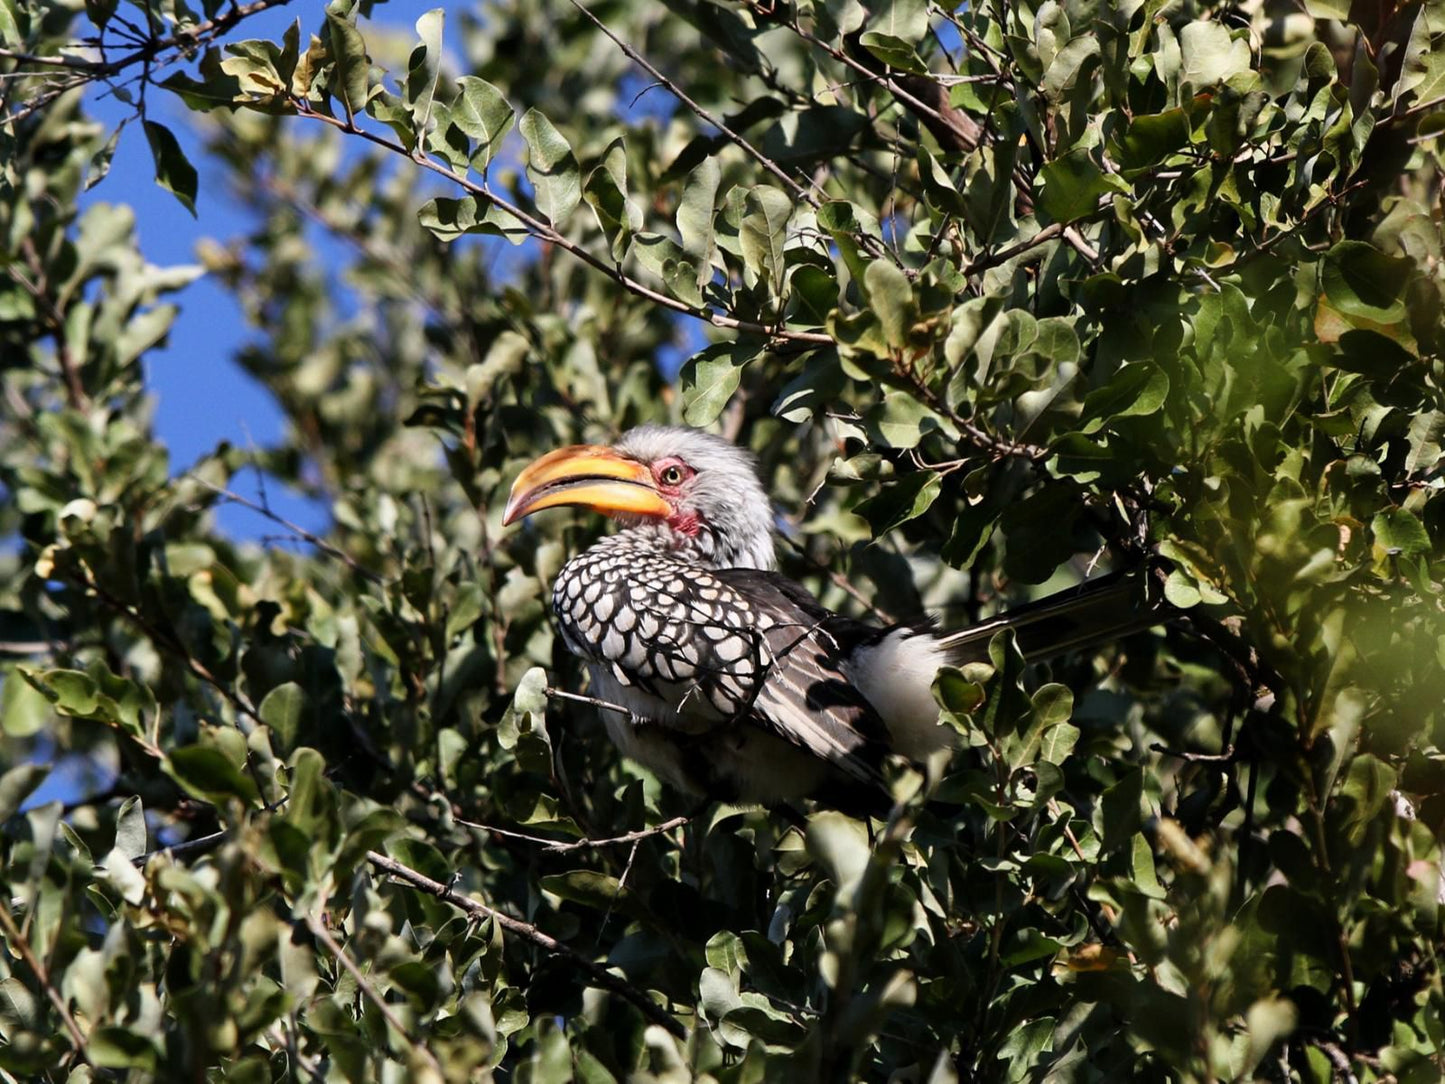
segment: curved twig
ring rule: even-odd
[[[572,964],[586,973],[592,983],[629,1001],[651,1022],[660,1026],[678,1039],[685,1039],[688,1033],[684,1025],[644,992],[597,963],[530,924],[461,894],[405,865],[375,851],[367,851],[368,862],[378,870],[403,881],[477,917],[491,918],[505,929],[565,958]]]

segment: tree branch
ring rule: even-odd
[[[636,295],[673,311],[725,329],[760,335],[768,339],[833,346],[835,339],[825,333],[788,330],[781,325],[764,325],[717,314],[705,308],[695,307],[654,290],[607,263],[561,233],[496,193],[488,184],[473,181],[420,151],[413,152],[397,142],[362,128],[353,121],[315,111],[305,99],[291,97],[290,102],[300,115],[319,121],[410,159],[418,165],[443,177],[472,194],[486,199],[522,226],[531,236],[560,248]]]
[[[646,1018],[680,1039],[687,1038],[687,1029],[644,992],[587,957],[531,925],[452,890],[448,887],[376,851],[369,851],[366,856],[373,867],[478,917],[491,918],[505,929],[565,958],[572,964],[587,974],[594,985],[620,996],[633,1004]]]
[[[411,1036],[403,1023],[357,965],[348,955],[317,916],[313,915],[306,919],[307,928],[319,940],[354,979],[365,996],[378,1010],[391,1028],[398,1034],[409,1049],[425,1061],[437,1080],[446,1079],[435,1056],[424,1042]]]
[[[145,81],[151,80],[150,67],[161,54],[171,49],[187,51],[220,37],[251,16],[271,8],[285,6],[291,0],[255,0],[248,4],[234,4],[216,18],[180,29],[167,36],[147,38],[140,46],[110,61],[90,61],[75,57],[43,56],[21,51],[0,49],[0,58],[68,73],[72,76],[25,102],[20,108],[0,119],[0,123],[16,122],[38,111],[66,92],[87,83],[109,79],[138,64],[146,65]],[[93,45],[104,52],[103,36],[82,40],[76,45]]]
[[[373,583],[382,584],[386,582],[383,577],[363,566],[347,553],[311,532],[274,512],[268,505],[255,502],[228,489],[217,486],[193,472],[185,476],[229,502],[238,504],[257,513],[292,532],[301,540],[315,547],[325,554],[341,561],[359,575]]]
[[[472,829],[543,845],[543,853],[558,854],[637,842],[658,835],[662,835],[691,821],[691,815],[679,815],[652,827],[637,830],[613,837],[602,839],[584,839],[568,841],[554,840],[456,818],[456,823]]]
[[[21,957],[35,976],[47,997],[60,1016],[71,1039],[76,1055],[88,1066],[93,1065],[89,1056],[87,1042],[68,1006],[51,980],[46,966],[37,958],[28,942],[15,923],[8,906],[0,906],[0,925],[17,955]]]

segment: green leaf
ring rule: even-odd
[[[171,192],[191,214],[195,216],[195,201],[198,189],[198,179],[196,170],[186,157],[170,129],[154,121],[144,120],[143,125],[155,164],[155,178],[158,185]]]
[[[926,433],[944,432],[948,428],[939,416],[913,396],[903,392],[889,392],[883,397],[883,401],[869,412],[864,423],[874,441],[889,447],[907,449],[916,447]]]
[[[1404,319],[1406,312],[1404,297],[1407,283],[1413,271],[1413,261],[1390,257],[1362,241],[1345,240],[1336,243],[1326,254],[1322,269],[1322,283],[1326,297],[1334,308],[1347,316],[1377,324],[1392,324]]]
[[[794,207],[789,196],[780,189],[766,185],[758,185],[748,190],[744,204],[747,211],[740,224],[739,240],[746,267],[759,280],[766,283],[773,294],[781,294],[785,267],[785,250],[788,224]]]
[[[1187,145],[1191,132],[1189,117],[1183,109],[1175,108],[1162,113],[1138,115],[1131,118],[1122,136],[1111,143],[1111,153],[1126,175],[1160,164],[1171,154]]]
[[[1151,363],[1136,363],[1122,366],[1104,386],[1089,393],[1084,400],[1078,431],[1087,434],[1095,433],[1117,418],[1149,415],[1158,411],[1167,398],[1169,390],[1169,377],[1160,369]]]
[[[1185,25],[1178,36],[1183,62],[1181,80],[1196,92],[1251,70],[1250,47],[1246,36],[1242,33],[1236,38],[1223,23],[1210,20],[1199,20]]]
[[[541,667],[530,667],[518,683],[513,696],[512,711],[540,715],[545,714],[547,706],[547,697],[546,692],[548,684],[546,671]]]
[[[934,683],[935,698],[943,709],[959,717],[971,715],[984,703],[986,696],[983,686],[967,678],[956,667],[948,666],[940,669]]]
[[[193,745],[173,750],[166,759],[166,772],[188,792],[207,801],[222,804],[230,797],[238,798],[247,805],[253,807],[260,804],[259,791],[254,780],[242,771],[219,749],[213,746]]]
[[[610,252],[615,262],[622,263],[632,236],[642,226],[642,212],[627,195],[626,150],[620,137],[609,144],[599,165],[590,173],[584,186],[583,194],[593,211],[604,234],[608,238]]]
[[[1116,187],[1095,162],[1089,149],[1078,149],[1055,159],[1044,166],[1039,175],[1038,207],[1053,221],[1067,223],[1087,217],[1097,212],[1101,198],[1114,191]]]
[[[1371,529],[1378,544],[1387,550],[1396,551],[1407,556],[1412,556],[1430,553],[1432,549],[1430,537],[1420,520],[1411,512],[1403,507],[1379,513],[1371,522]]]
[[[878,259],[868,264],[865,272],[864,285],[870,307],[878,319],[888,346],[894,351],[901,351],[907,346],[909,333],[917,318],[917,308],[911,284],[902,270],[888,260]]]
[[[634,236],[631,251],[638,263],[660,279],[672,295],[692,306],[701,309],[703,302],[696,270],[684,250],[672,239],[656,233],[641,231]]]
[[[961,217],[968,213],[969,208],[944,167],[940,165],[926,146],[920,143],[917,148],[919,173],[925,196],[930,206],[941,212]]]
[[[319,751],[304,747],[297,750],[290,759],[290,784],[283,818],[286,823],[299,830],[318,848],[326,850],[336,841],[337,823],[337,800],[335,790],[325,777],[327,766]]]
[[[363,37],[352,21],[328,9],[326,15],[331,51],[336,65],[332,91],[342,102],[349,121],[362,113],[367,103],[369,90],[370,62]]]
[[[275,733],[280,752],[289,752],[295,745],[301,723],[309,707],[308,698],[301,686],[293,682],[286,682],[270,690],[263,699],[258,708],[260,719]]]
[[[1254,1071],[1275,1046],[1278,1041],[1294,1032],[1298,1022],[1299,1011],[1294,1002],[1287,997],[1272,995],[1255,1001],[1247,1010],[1245,1020],[1248,1037],[1248,1058],[1240,1068],[1242,1076],[1253,1075]],[[1331,1076],[1336,1071],[1331,1065]]]
[[[1056,1020],[1048,1016],[1042,1016],[1014,1029],[1000,1047],[996,1056],[998,1060],[1017,1062],[1023,1065],[1031,1064],[1038,1054],[1051,1049]]]
[[[941,475],[932,471],[913,471],[891,485],[885,486],[879,494],[860,503],[854,511],[869,523],[875,538],[880,538],[904,523],[923,515],[932,505],[941,491]]]
[[[133,906],[139,905],[145,897],[146,885],[144,876],[136,867],[131,856],[124,853],[120,847],[114,847],[100,863],[101,879],[115,889],[125,901]]]
[[[823,866],[836,887],[839,903],[850,899],[867,866],[870,855],[865,827],[857,821],[833,811],[815,813],[809,820],[806,836],[807,849]]]
[[[715,208],[721,173],[717,159],[709,157],[692,170],[687,177],[675,216],[683,250],[691,260],[696,270],[696,284],[700,298],[713,277],[712,259],[716,250],[715,231]]]
[[[161,1053],[156,1042],[135,1028],[116,1025],[97,1026],[87,1038],[87,1052],[89,1059],[97,1066],[108,1069],[136,1069],[145,1074],[155,1072]]]
[[[1127,769],[1115,783],[1105,789],[1100,800],[1100,835],[1106,851],[1116,850],[1131,840],[1140,830],[1143,821],[1141,807],[1143,788],[1142,768],[1132,767]]]
[[[148,849],[148,832],[142,800],[138,795],[125,800],[118,810],[114,846],[126,859],[134,859],[146,853]]]
[[[581,200],[580,174],[579,167],[570,145],[562,134],[544,114],[532,107],[521,119],[519,128],[528,146],[527,174],[533,185],[538,209],[554,228],[562,228]]]
[[[1365,753],[1356,756],[1351,762],[1341,793],[1352,802],[1344,822],[1350,841],[1355,844],[1362,842],[1366,826],[1386,805],[1397,784],[1398,776],[1394,770],[1372,754]]]
[[[49,764],[29,763],[11,768],[0,775],[0,823],[6,821],[17,812],[26,799],[44,780],[52,769]]]
[[[1082,82],[1087,86],[1090,73],[1097,65],[1101,50],[1098,39],[1090,34],[1073,38],[1059,52],[1044,73],[1041,88],[1047,98],[1055,102],[1060,102]]]
[[[1152,847],[1145,833],[1139,832],[1133,837],[1131,859],[1131,879],[1133,887],[1144,896],[1153,899],[1164,899],[1166,894],[1158,880]]]
[[[10,670],[0,682],[0,729],[8,736],[19,738],[29,737],[41,731],[52,717],[51,701],[22,674],[15,670]]]
[[[689,425],[697,427],[707,426],[716,419],[738,388],[744,366],[754,358],[735,343],[713,344],[692,357],[685,365],[681,375],[683,390],[684,421]]]
[[[21,668],[18,672],[53,703],[56,710],[66,715],[81,718],[94,717],[101,708],[101,694],[97,682],[88,674],[81,671],[61,669],[40,672],[27,668]]]
[[[928,32],[928,5],[926,0],[883,0],[870,6],[873,14],[867,25],[869,30],[899,38],[912,43],[919,43]]]
[[[1068,722],[1062,722],[1045,730],[1042,736],[1040,746],[1040,760],[1061,766],[1072,752],[1081,734],[1080,729]]]
[[[894,69],[924,76],[929,70],[914,48],[907,40],[895,35],[869,30],[859,35],[859,42],[887,66]]]
[[[720,970],[730,977],[735,977],[748,969],[748,958],[746,948],[742,939],[730,931],[720,931],[707,941],[705,948],[705,956],[710,966]]]
[[[529,235],[525,229],[488,199],[468,196],[460,199],[440,197],[429,200],[418,210],[418,222],[440,240],[448,242],[466,234],[481,234],[504,237],[513,244],[521,244]]]
[[[434,101],[440,75],[441,50],[445,13],[444,9],[434,8],[422,14],[415,22],[415,28],[420,40],[411,53],[405,87],[405,101],[413,120],[416,136],[420,139],[425,133],[432,119]]]
[[[690,172],[687,178],[675,217],[681,238],[683,250],[700,262],[707,264],[714,249],[714,216],[717,192],[720,180],[720,168],[716,159],[709,157]]]
[[[451,104],[447,117],[475,146],[470,155],[471,166],[484,175],[503,140],[514,124],[515,112],[501,91],[491,83],[474,76],[466,76],[458,79],[459,94]]]
[[[87,191],[97,185],[109,174],[122,131],[128,122],[124,119],[112,132],[104,145],[92,155],[87,171],[85,186]]]
[[[637,917],[647,917],[649,912],[643,900],[615,877],[592,870],[575,870],[566,873],[543,876],[540,880],[540,888],[565,900],[602,912],[615,911]]]

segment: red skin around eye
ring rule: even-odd
[[[659,491],[673,506],[675,510],[666,522],[676,531],[689,537],[695,537],[702,523],[694,510],[682,510],[677,508],[677,499],[681,496],[683,487],[692,479],[696,472],[682,460],[675,457],[667,457],[652,464],[653,477]],[[682,472],[682,481],[675,485],[666,484],[662,480],[664,474],[674,467]]]

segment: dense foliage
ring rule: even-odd
[[[373,3],[307,6],[281,41],[244,40],[247,17],[278,4],[0,0],[0,614],[3,860],[0,1067],[5,1079],[771,1080],[1161,1079],[1436,1080],[1445,1068],[1440,842],[1445,829],[1445,343],[1441,157],[1445,116],[1445,3],[994,0],[953,10],[918,0],[495,1],[451,19]],[[949,626],[1154,553],[1174,621],[1039,672],[999,637],[989,665],[942,673],[935,690],[960,751],[932,778],[898,764],[894,816],[867,825],[825,809],[692,808],[612,750],[548,616],[550,579],[604,525],[581,513],[499,528],[507,484],[530,456],[655,418],[715,426],[758,452],[784,530],[783,567],[835,608],[902,620],[933,611]],[[252,326],[240,364],[271,391],[290,424],[283,442],[173,463],[151,427],[143,365],[202,272],[236,294]],[[102,201],[114,140],[143,137],[178,201],[238,200],[255,210],[254,230],[204,246],[196,268],[148,264],[129,209]],[[255,471],[308,493],[330,513],[323,537],[278,523],[279,542],[237,544],[215,528],[221,502],[265,502]],[[157,103],[186,103],[226,184],[200,183]],[[86,117],[87,90],[110,88],[142,123],[112,132]],[[55,763],[88,768],[70,802],[26,803]]]

